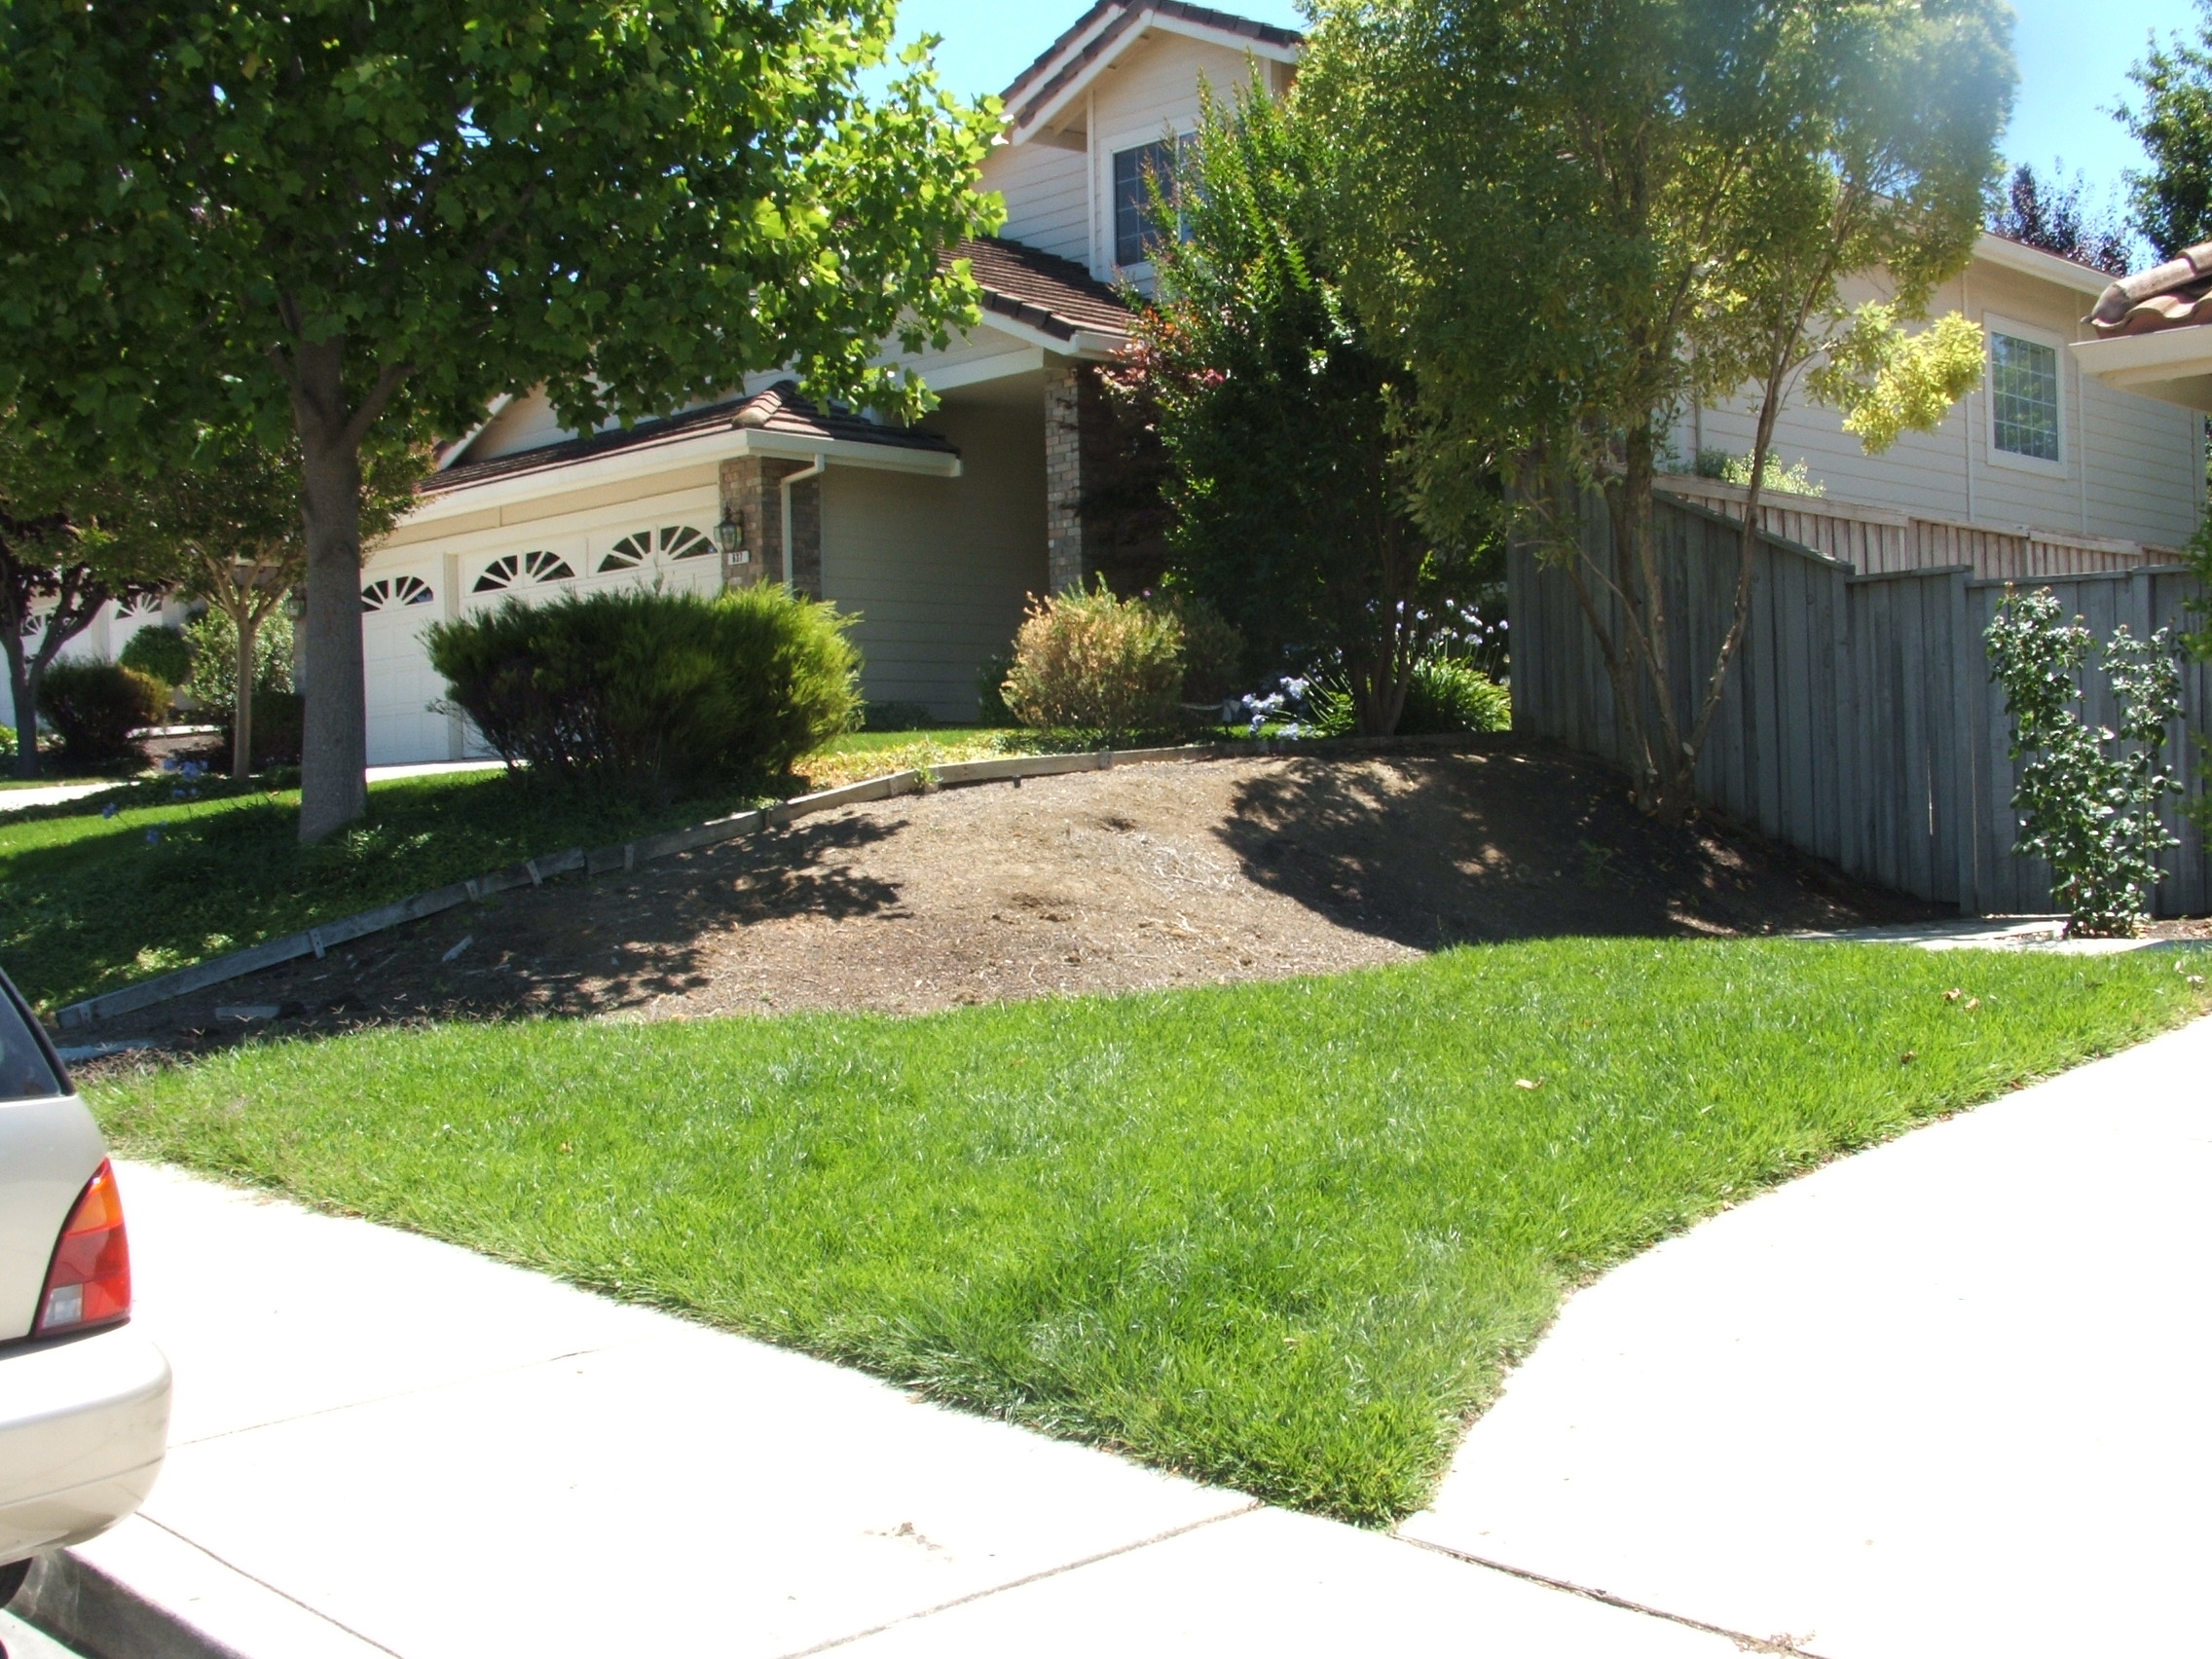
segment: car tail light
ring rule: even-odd
[[[42,1293],[34,1336],[55,1335],[112,1323],[129,1317],[131,1298],[129,1252],[120,1194],[111,1164],[104,1161],[76,1202],[59,1238]]]

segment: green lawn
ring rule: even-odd
[[[1318,980],[975,1009],[914,1020],[873,1016],[462,1026],[256,1047],[93,1091],[117,1146],[415,1229],[874,1371],[923,1392],[1324,1514],[1382,1524],[1423,1502],[1457,1434],[1576,1282],[1769,1182],[2206,1012],[2203,955],[2072,958],[1748,941],[1562,940],[1455,951],[1413,966]]]
[[[758,797],[744,793],[652,812],[624,802],[571,802],[525,791],[498,772],[480,772],[382,783],[372,789],[366,821],[322,845],[303,849],[296,840],[298,793],[268,793],[216,779],[201,783],[199,799],[176,799],[184,786],[172,778],[142,782],[67,804],[0,814],[0,965],[42,1012],[171,969],[571,845],[599,846],[737,810]]]

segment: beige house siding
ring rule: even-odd
[[[1042,144],[999,145],[988,154],[982,169],[982,188],[999,193],[1007,203],[1008,220],[1002,235],[1064,258],[1088,265],[1092,256],[1085,159],[1082,154]]]
[[[1007,646],[1019,623],[1026,596],[1046,588],[1046,544],[1043,433],[1037,417],[1013,407],[947,408],[928,423],[962,448],[965,472],[957,479],[919,478],[832,466],[824,481],[824,585],[826,597],[861,618],[853,635],[865,658],[864,686],[869,700],[923,704],[940,719],[976,719],[976,672],[982,660]]]
[[[1936,433],[1907,433],[1884,456],[1868,457],[1835,415],[1796,394],[1778,425],[1775,452],[1786,464],[1801,461],[1833,498],[1897,508],[1915,515],[1997,526],[2019,526],[2177,547],[2194,534],[2203,503],[2204,470],[2199,423],[2192,413],[2113,389],[2080,373],[2070,352],[2060,350],[2061,461],[2056,470],[2033,470],[1993,456],[1987,384],[1957,405]],[[2060,344],[2084,337],[2078,320],[2094,297],[1981,261],[1936,297],[1935,313],[1959,310],[1985,328],[2002,331],[2009,321]],[[1751,448],[1752,425],[1748,407],[1708,408],[1685,419],[1675,435],[1685,464],[1698,445],[1744,454]],[[1852,284],[1853,301],[1876,296],[1872,282]]]

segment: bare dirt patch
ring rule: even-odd
[[[918,1012],[997,1000],[1283,977],[1404,960],[1450,944],[1567,935],[1729,936],[1923,919],[1940,912],[1898,896],[1854,885],[1809,860],[1706,825],[1669,830],[1639,818],[1611,774],[1561,753],[1499,741],[1469,753],[1351,758],[1284,757],[1132,767],[893,800],[805,820],[789,830],[592,883],[555,882],[154,1009],[100,1035],[156,1035],[189,1048],[255,1031],[326,1030],[423,1017],[605,1016],[659,1018],[819,1009]],[[216,1013],[242,1006],[282,1011],[275,1021]]]

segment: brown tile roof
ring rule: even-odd
[[[1298,32],[1178,0],[1098,0],[1014,81],[1002,95],[1011,121],[1017,126],[1028,108],[1051,98],[1111,48],[1128,29],[1155,15],[1190,21],[1274,46],[1290,48],[1302,45],[1304,37]],[[1108,14],[1121,15],[1054,74],[1046,79],[1046,71],[1071,42]]]
[[[1127,309],[1112,288],[1094,279],[1084,266],[1016,241],[998,238],[975,238],[958,244],[946,258],[967,258],[982,293],[981,303],[986,315],[1007,316],[1065,342],[1082,330],[1126,336],[1131,319]]]
[[[2116,281],[2104,290],[2086,322],[2100,338],[2135,335],[2212,322],[2212,241],[2188,248],[2176,259]]]
[[[676,442],[713,430],[737,428],[756,429],[823,441],[856,442],[950,454],[958,452],[947,440],[936,434],[877,424],[858,415],[833,411],[826,414],[798,394],[796,383],[787,379],[751,397],[729,399],[620,429],[567,440],[478,462],[464,462],[429,475],[417,486],[419,494],[437,494],[499,478],[571,465],[617,452]]]

